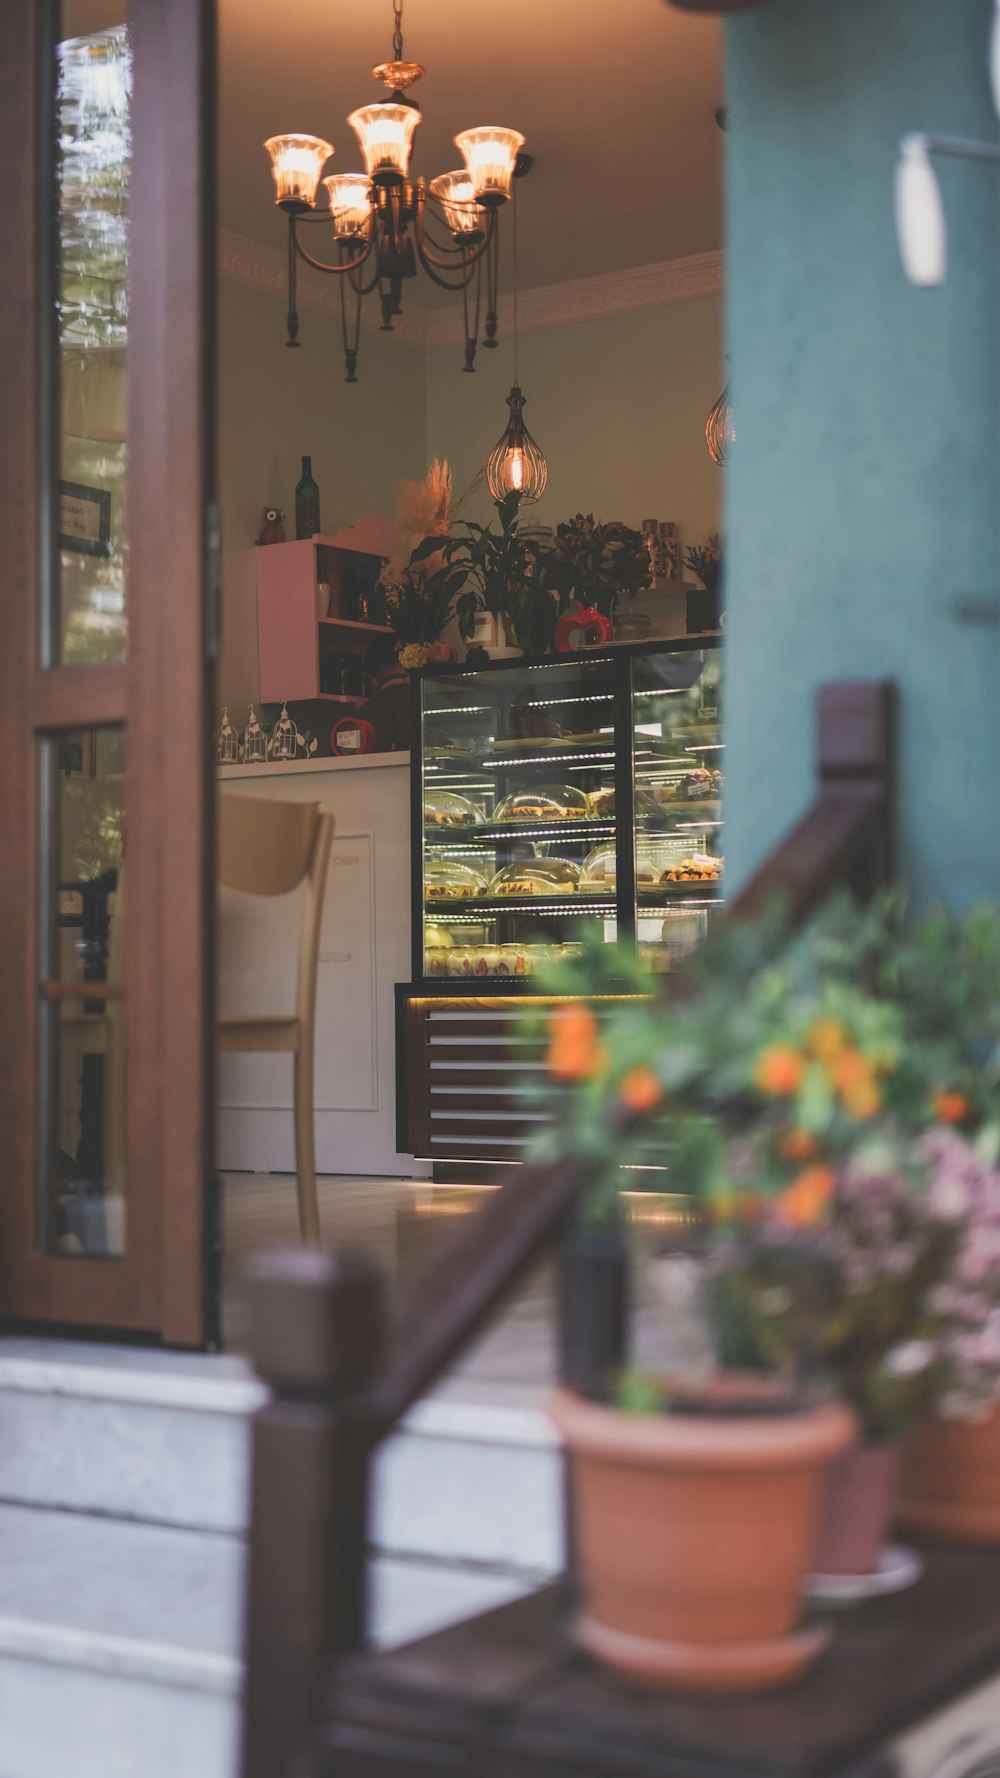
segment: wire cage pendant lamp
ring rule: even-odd
[[[517,193],[515,187],[513,213],[513,333],[514,379],[507,401],[510,417],[504,431],[487,460],[486,473],[487,486],[493,498],[499,505],[512,496],[518,496],[519,504],[532,505],[541,498],[547,482],[548,468],[544,454],[525,424],[523,416],[525,401],[519,384],[518,345]]]
[[[372,76],[386,88],[385,96],[352,112],[347,119],[360,145],[365,171],[321,176],[335,149],[329,141],[304,134],[276,135],[263,144],[271,159],[276,205],[288,216],[288,292],[286,346],[300,346],[297,281],[298,260],[339,280],[346,381],[356,383],[363,298],[377,292],[383,331],[390,331],[402,308],[403,284],[423,270],[440,288],[462,294],[465,314],[464,370],[473,371],[485,303],[484,346],[497,345],[498,216],[511,195],[513,176],[530,164],[520,132],[505,126],[476,126],[453,137],[465,164],[430,181],[410,176],[410,156],[422,113],[408,89],[426,72],[420,64],[403,59],[402,0],[392,0],[394,23],[392,58],[373,67]],[[318,224],[333,242],[334,264],[316,257],[304,244],[303,229]],[[326,205],[317,204],[321,184],[326,194]]]
[[[713,462],[719,467],[725,467],[736,439],[735,418],[727,384],[722,393],[710,411],[706,423],[706,444]]]

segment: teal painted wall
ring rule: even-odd
[[[814,688],[833,678],[890,676],[900,685],[901,869],[918,902],[940,900],[957,907],[1000,888],[1000,661],[997,468],[1000,172],[951,161],[940,167],[949,229],[949,274],[942,291],[914,291],[904,280],[895,246],[892,183],[898,137],[909,128],[998,137],[985,74],[989,0],[773,0],[728,26],[728,318],[738,442],[728,484],[728,848],[733,884],[759,861],[811,798]],[[992,602],[992,622],[960,613],[973,601]]]

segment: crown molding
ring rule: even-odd
[[[279,299],[284,307],[287,300],[287,253],[227,229],[221,229],[218,238],[218,270],[220,275]],[[339,323],[341,312],[339,278],[323,276],[300,262],[297,284],[298,307],[333,315]],[[426,344],[426,313],[417,307],[395,318],[389,338],[406,345],[421,348]],[[374,302],[362,301],[361,326],[364,333],[381,333],[378,306]]]
[[[522,333],[640,311],[720,294],[724,283],[724,253],[715,251],[526,290],[518,297],[518,326]],[[288,259],[284,252],[223,228],[219,236],[219,274],[286,301]],[[405,312],[395,320],[390,337],[399,343],[424,350],[464,343],[463,309],[459,304],[428,310],[409,303]],[[298,279],[298,307],[340,316],[340,293],[336,282],[302,265]],[[367,333],[381,332],[376,303],[362,303],[362,330]],[[504,296],[499,303],[500,331],[510,332],[513,318],[513,297]]]
[[[635,312],[648,308],[702,299],[722,292],[724,279],[724,254],[716,251],[525,290],[518,296],[518,328],[522,333]],[[426,345],[430,348],[453,345],[464,341],[463,310],[451,305],[447,308],[427,312]],[[499,302],[499,332],[509,334],[513,323],[513,297],[505,296]]]

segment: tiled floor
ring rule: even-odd
[[[378,1255],[392,1283],[407,1282],[430,1255],[455,1230],[456,1218],[473,1213],[487,1188],[440,1186],[427,1182],[381,1178],[326,1177],[319,1181],[320,1213],[325,1244],[361,1248]],[[552,1266],[541,1266],[491,1328],[475,1343],[445,1385],[446,1393],[512,1405],[539,1398],[555,1379],[554,1298]],[[244,1350],[247,1342],[246,1263],[255,1253],[298,1242],[294,1179],[280,1175],[225,1175],[225,1275],[223,1301],[224,1340],[228,1350]],[[644,1283],[641,1266],[637,1278],[636,1353],[651,1362],[666,1356],[670,1337],[655,1299]],[[658,1245],[674,1214],[670,1201],[651,1194],[637,1201],[639,1221],[651,1247]]]

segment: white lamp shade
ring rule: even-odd
[[[498,126],[481,126],[460,133],[453,139],[463,155],[475,198],[493,204],[501,203],[510,197],[516,158],[526,139],[518,131]]]
[[[371,211],[370,182],[366,174],[341,174],[328,177],[322,181],[328,193],[335,238],[355,238],[367,232]]]
[[[440,203],[448,226],[454,235],[481,234],[484,226],[484,212],[476,202],[472,185],[467,171],[463,169],[439,175],[431,180],[429,188],[431,194]]]
[[[420,121],[420,112],[414,105],[386,102],[378,102],[355,111],[346,119],[356,134],[364,157],[366,170],[370,178],[403,180],[407,174],[413,137]]]
[[[937,287],[944,282],[946,267],[946,222],[939,184],[925,144],[919,139],[905,139],[901,146],[895,180],[895,207],[898,244],[904,270],[910,282],[918,287]]]
[[[271,158],[276,191],[275,204],[302,204],[311,207],[315,204],[317,186],[325,163],[334,153],[333,145],[321,139],[299,134],[274,137],[265,142],[264,146]]]

